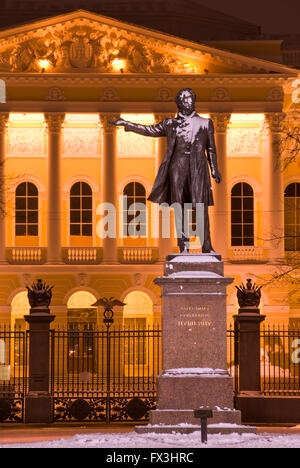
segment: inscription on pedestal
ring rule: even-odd
[[[207,313],[203,313],[206,311],[210,311],[210,307],[204,306],[185,306],[180,308],[179,319],[177,323],[179,327],[210,327],[214,324],[211,319],[211,315]]]

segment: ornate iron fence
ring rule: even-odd
[[[49,386],[53,401],[53,422],[73,421],[136,422],[147,421],[150,410],[155,408],[157,395],[156,378],[162,368],[162,331],[158,328],[94,329],[92,324],[81,324],[67,330],[52,330],[50,344],[50,379]],[[300,396],[300,330],[276,326],[262,328],[260,332],[261,353],[260,358],[261,390],[264,396]],[[24,418],[24,402],[28,389],[29,332],[20,328],[2,327],[0,331],[0,423],[22,422]],[[236,396],[239,392],[239,359],[240,331],[231,324],[227,332],[228,368],[234,379],[234,390]]]
[[[148,419],[149,410],[154,409],[156,404],[156,377],[162,368],[161,355],[161,332],[160,328],[146,329],[91,329],[87,325],[71,330],[53,330],[51,337],[51,392],[54,398],[54,421],[75,421],[81,420],[114,422],[121,421],[144,421]]]
[[[300,396],[300,330],[296,329],[286,328],[282,326],[269,326],[263,328],[260,333],[261,345],[261,378],[262,392],[267,396]]]
[[[27,391],[28,385],[28,333],[20,328],[11,329],[7,326],[0,329],[0,422],[23,422],[24,414],[24,397]]]
[[[261,391],[264,396],[300,396],[300,329],[295,329],[277,325],[262,327],[260,331],[260,363]],[[234,390],[236,396],[239,392],[239,356],[240,334],[238,328],[231,324],[227,332],[228,348],[228,365],[229,373],[234,377]]]

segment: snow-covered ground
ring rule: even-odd
[[[176,433],[170,434],[156,434],[152,433],[144,435],[139,435],[133,432],[127,433],[109,433],[77,435],[71,438],[33,443],[23,443],[6,445],[0,443],[0,448],[111,448],[115,449],[122,448],[167,448],[171,449],[190,448],[300,448],[300,434],[282,434],[266,433],[255,435],[253,434],[209,435],[207,445],[201,445],[201,432],[196,432],[188,435],[184,435]]]

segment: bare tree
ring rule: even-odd
[[[291,244],[294,245],[296,250],[287,250],[284,259],[278,260],[275,271],[271,274],[269,279],[259,278],[266,284],[285,284],[289,286],[289,296],[298,295],[300,283],[300,252],[296,249],[300,243],[300,236],[297,232],[293,233],[287,231],[281,236],[273,234],[270,239],[265,239],[266,241],[279,242],[284,241],[285,245]],[[282,134],[278,141],[280,152],[282,159],[281,164],[283,173],[293,164],[300,165],[300,112],[294,112],[289,114],[282,126]]]
[[[287,118],[283,128],[282,135],[279,141],[280,149],[282,156],[282,167],[284,171],[293,163],[300,164],[300,114],[293,113]]]

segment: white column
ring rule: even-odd
[[[229,241],[229,221],[230,215],[228,193],[227,155],[227,130],[231,115],[230,113],[215,113],[210,116],[213,121],[215,129],[215,137],[217,152],[218,169],[222,177],[222,181],[221,184],[217,184],[212,180],[213,185],[214,203],[210,218],[211,222],[211,228],[212,244],[215,251],[219,253],[226,259],[228,255]]]
[[[266,158],[265,171],[264,176],[267,180],[266,185],[268,189],[266,194],[267,200],[268,231],[267,235],[270,240],[270,252],[269,256],[272,261],[276,261],[282,259],[284,255],[284,195],[283,180],[282,163],[280,147],[280,143],[282,128],[282,123],[285,117],[285,113],[266,113],[265,116],[269,129],[269,143]]]
[[[6,186],[5,181],[6,173],[5,169],[6,149],[6,138],[7,126],[9,118],[9,113],[0,113],[0,263],[6,263],[6,192]]]
[[[45,113],[45,120],[48,130],[48,190],[47,197],[48,201],[47,218],[47,236],[48,258],[48,263],[55,264],[62,263],[61,240],[62,233],[61,228],[62,209],[61,204],[62,191],[61,172],[62,138],[62,126],[66,115],[62,113]]]
[[[100,117],[103,133],[103,149],[101,183],[102,198],[101,203],[110,203],[115,207],[117,216],[118,218],[117,182],[117,177],[116,173],[117,169],[117,128],[109,123],[109,121],[113,121],[117,118],[116,114],[106,113],[101,113]],[[107,237],[103,239],[103,263],[113,264],[118,262],[117,253],[117,238]]]
[[[159,216],[159,233],[160,237],[158,239],[159,261],[164,263],[167,256],[173,252],[173,237],[172,239],[173,231],[172,226],[170,226],[170,238],[162,238],[162,219],[164,210],[166,214],[166,218],[168,218],[170,209],[168,208],[161,208]],[[167,137],[159,137],[158,140],[158,148],[156,158],[156,175],[163,160],[167,150]],[[171,118],[170,113],[154,113],[155,119],[155,123],[158,123],[167,118]],[[171,215],[171,222],[172,220],[172,212]]]

